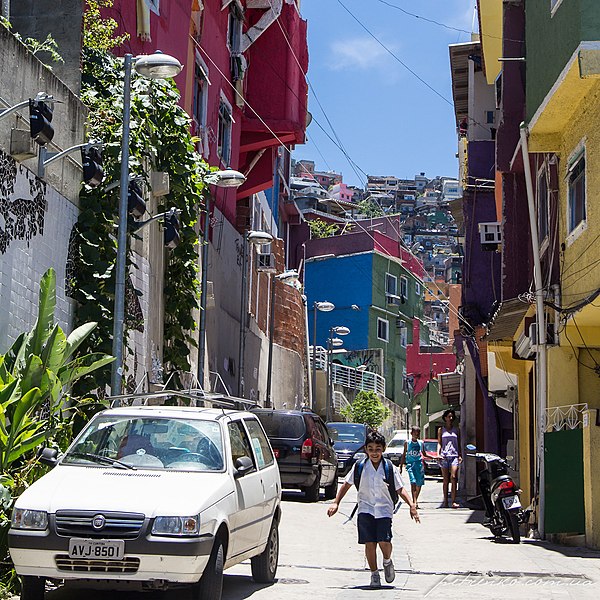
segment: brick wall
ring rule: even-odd
[[[0,352],[5,351],[21,332],[31,329],[36,320],[40,281],[43,274],[51,267],[55,269],[57,277],[57,297],[56,320],[65,330],[70,331],[72,327],[73,303],[65,294],[66,267],[70,234],[78,215],[78,209],[69,201],[23,166],[15,162],[11,157],[0,151]]]

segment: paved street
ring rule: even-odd
[[[414,599],[423,598],[459,599],[473,593],[477,598],[494,599],[512,597],[528,599],[546,598],[597,598],[600,591],[600,553],[525,540],[518,546],[508,543],[494,543],[479,521],[481,514],[465,509],[440,509],[441,484],[438,479],[427,479],[421,503],[422,524],[412,523],[404,506],[394,519],[394,558],[397,574],[396,581],[382,592],[390,598]],[[280,563],[277,582],[270,586],[257,585],[251,580],[249,564],[240,565],[226,572],[223,600],[288,600],[311,597],[336,600],[373,598],[374,591],[368,589],[369,577],[361,549],[356,543],[355,523],[344,523],[354,504],[355,494],[351,491],[343,502],[340,513],[331,519],[326,516],[327,501],[305,505],[300,493],[291,491],[284,494]],[[172,592],[167,597],[159,595],[110,594],[111,600],[144,599],[186,600],[189,596],[181,592]],[[81,593],[58,591],[47,594],[51,600],[72,600],[81,598]],[[99,600],[110,596],[106,594],[86,595],[86,600]]]

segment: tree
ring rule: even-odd
[[[337,234],[339,230],[339,225],[332,223],[328,223],[321,219],[316,219],[314,220],[307,221],[311,234],[311,239],[319,239],[324,238],[331,237]]]
[[[361,201],[358,205],[360,213],[368,218],[385,216],[384,211],[380,205],[373,200],[369,198]]]
[[[376,429],[390,416],[391,412],[379,399],[374,391],[363,391],[359,392],[353,402],[341,410],[341,414],[351,422],[368,424],[371,428]]]

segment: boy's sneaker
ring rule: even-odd
[[[386,565],[384,562],[384,570],[385,580],[387,583],[391,583],[394,581],[395,577],[395,571],[393,562],[390,559],[390,562]]]
[[[379,571],[378,571],[371,572],[370,588],[380,588],[381,586],[381,581]]]

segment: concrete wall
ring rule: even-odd
[[[52,66],[55,75],[77,94],[80,90],[81,76],[79,68],[82,39],[82,18],[84,1],[80,0],[11,0],[10,5],[10,20],[14,30],[19,33],[25,38],[31,37],[40,41],[44,41],[50,32],[58,45],[58,51],[65,63],[51,63],[48,54],[42,54],[41,58]]]
[[[600,480],[597,476],[597,466],[600,462],[600,429],[597,425],[597,415],[598,411],[594,409],[587,412],[587,426],[584,419],[583,435],[584,489],[586,536],[586,546],[593,548],[600,548]]]
[[[0,352],[4,351],[21,332],[30,329],[36,318],[40,278],[48,268],[53,267],[57,274],[57,322],[68,331],[72,329],[73,303],[65,294],[69,239],[78,215],[78,197],[81,179],[81,169],[74,160],[58,161],[47,170],[46,182],[36,177],[37,159],[31,159],[20,164],[9,156],[11,127],[29,130],[28,108],[0,121]],[[49,93],[64,103],[56,105],[53,123],[56,132],[51,150],[63,149],[82,142],[86,110],[72,92],[32,55],[4,28],[0,26],[0,102],[2,108],[12,106],[35,95],[41,90]]]
[[[57,276],[57,299],[56,320],[68,333],[72,328],[74,303],[65,294],[68,246],[71,230],[78,217],[77,207],[35,176],[31,171],[15,162],[11,157],[0,151],[0,353],[4,352],[21,333],[30,329],[36,321],[40,279],[50,266],[55,269]]]

